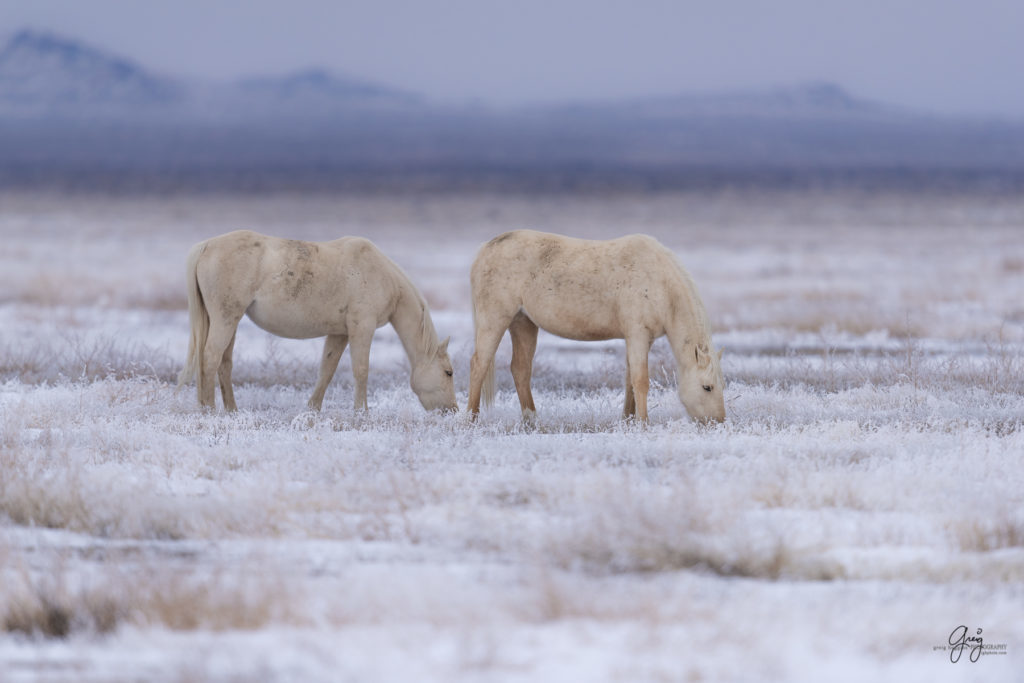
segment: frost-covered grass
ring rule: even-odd
[[[1016,680],[1024,652],[1024,319],[1020,307],[1023,210],[1015,203],[982,206],[970,198],[712,198],[646,198],[492,198],[254,199],[97,200],[14,197],[0,205],[0,223],[15,229],[0,252],[6,299],[0,307],[0,662],[4,680],[827,680]],[[678,249],[700,284],[725,355],[727,423],[709,428],[690,424],[675,395],[671,359],[663,343],[652,352],[651,425],[621,422],[622,343],[577,344],[542,335],[536,365],[537,421],[523,425],[507,370],[500,370],[497,405],[474,424],[464,415],[426,414],[412,395],[400,343],[389,329],[380,331],[371,350],[370,412],[354,412],[347,355],[319,413],[305,411],[319,356],[318,343],[277,340],[244,323],[236,347],[237,414],[198,411],[193,389],[172,386],[187,343],[186,315],[175,293],[186,247],[198,238],[238,227],[323,238],[334,225],[375,238],[426,290],[441,334],[451,334],[459,401],[464,406],[472,332],[465,275],[477,244],[495,233],[523,225],[597,236],[630,231],[651,231]],[[985,643],[1008,644],[1008,654],[953,665],[939,647],[959,623],[984,629]],[[98,260],[43,259],[56,240],[73,240]],[[32,271],[62,285],[39,296]]]

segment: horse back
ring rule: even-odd
[[[681,269],[673,253],[652,237],[639,233],[610,240],[588,240],[529,230],[517,230],[497,236],[481,248],[473,265],[471,277],[477,284],[505,287],[519,283],[538,283],[547,286],[607,290],[609,286],[619,283],[633,285],[675,278]]]
[[[645,235],[631,235],[608,241],[586,240],[527,230],[500,234],[482,247],[471,272],[474,306],[494,306],[507,312],[521,310],[542,328],[560,336],[584,340],[623,337],[627,329],[641,326],[649,329],[654,337],[662,334],[671,312],[680,269],[672,253],[653,238]]]
[[[378,326],[387,320],[394,303],[395,266],[368,239],[357,237],[346,237],[328,242],[310,242],[269,236],[242,229],[207,240],[198,275],[203,294],[229,318],[247,313],[256,324],[280,336],[302,338],[346,333],[354,316]]]
[[[239,283],[248,282],[260,287],[272,280],[278,282],[282,289],[303,290],[310,280],[335,280],[344,273],[356,273],[364,280],[372,280],[373,273],[385,278],[391,277],[394,265],[370,240],[360,237],[348,236],[327,242],[313,242],[270,236],[248,230],[239,230],[205,240],[202,260],[207,270],[215,270],[222,274],[224,279]]]

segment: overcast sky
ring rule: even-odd
[[[1024,0],[627,0],[367,0],[361,3],[336,0],[0,0],[0,32],[11,32],[24,27],[48,29],[86,40],[165,73],[219,79],[262,73],[276,73],[316,65],[449,100],[478,99],[494,103],[585,99],[778,86],[813,81],[833,81],[864,97],[941,112],[995,114],[1024,118]]]

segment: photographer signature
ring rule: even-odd
[[[969,660],[972,662],[977,662],[982,652],[983,647],[982,628],[978,628],[974,635],[969,635],[969,628],[965,625],[960,625],[953,630],[949,637],[948,642],[951,647],[950,654],[950,662],[957,663],[960,659],[965,649],[969,649]]]

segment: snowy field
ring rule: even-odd
[[[943,194],[873,195],[839,192],[593,196],[200,196],[132,198],[2,195],[0,208],[0,681],[347,681],[571,680],[1020,681],[1024,656],[1024,199]],[[459,404],[465,406],[472,337],[467,272],[479,243],[519,226],[598,238],[645,231],[674,249],[700,286],[723,355],[728,421],[712,428],[690,424],[675,395],[672,359],[663,341],[652,351],[651,425],[622,423],[623,342],[576,344],[541,334],[535,375],[538,421],[523,426],[511,382],[507,338],[499,352],[498,401],[475,425],[460,415],[425,414],[408,386],[407,361],[391,328],[380,329],[372,347],[368,414],[351,411],[353,383],[346,353],[319,415],[305,411],[319,359],[319,342],[275,339],[244,320],[236,347],[237,414],[200,412],[193,387],[175,391],[188,337],[183,284],[184,255],[193,242],[240,227],[308,240],[365,234],[408,271],[430,302],[440,335],[450,335]],[[947,641],[957,626],[983,630],[984,655],[952,664]]]

